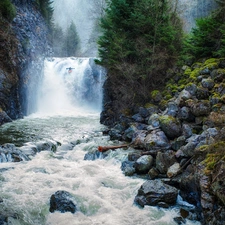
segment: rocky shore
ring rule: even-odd
[[[224,84],[225,72],[225,59],[208,59],[188,66],[184,66],[178,71],[174,72],[173,78],[168,81],[164,90],[155,90],[151,92],[151,101],[145,107],[139,107],[134,115],[121,114],[118,122],[114,122],[113,114],[109,107],[102,112],[101,121],[106,124],[111,124],[110,129],[106,133],[110,135],[111,139],[129,143],[130,149],[133,149],[133,153],[129,154],[127,159],[122,164],[121,168],[126,176],[131,176],[142,175],[146,180],[140,188],[134,202],[143,207],[146,205],[154,205],[162,207],[168,207],[175,204],[178,193],[187,202],[194,206],[194,214],[192,209],[185,209],[181,207],[181,220],[178,219],[178,224],[186,218],[193,220],[200,220],[201,224],[214,225],[223,225],[225,218],[225,212],[224,208],[225,200],[225,185],[224,181],[225,175],[225,141],[225,131],[224,127],[225,119],[225,88]]]

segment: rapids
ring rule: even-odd
[[[56,152],[44,151],[38,153],[29,161],[14,163],[0,163],[0,196],[1,202],[0,213],[10,215],[9,222],[13,225],[127,225],[176,225],[173,218],[179,215],[178,207],[163,209],[149,206],[141,208],[134,204],[134,198],[144,180],[140,178],[125,177],[120,168],[121,163],[127,156],[129,150],[120,149],[113,151],[105,158],[92,161],[83,159],[86,153],[96,151],[99,145],[110,145],[115,144],[102,134],[105,127],[99,123],[99,115],[101,110],[102,92],[102,86],[104,79],[104,74],[101,68],[96,69],[88,58],[76,58],[62,59],[57,58],[46,60],[42,84],[39,88],[39,93],[36,112],[22,119],[0,126],[0,144],[13,143],[19,147],[26,145],[34,145],[43,140],[48,140],[61,143]],[[69,191],[75,197],[78,210],[75,214],[58,212],[49,213],[50,196],[59,190]],[[70,66],[76,69],[68,74],[67,68]],[[187,225],[200,224],[188,220]]]

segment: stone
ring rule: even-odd
[[[153,130],[151,133],[146,136],[145,141],[145,146],[147,150],[158,149],[169,149],[171,145],[170,144],[164,132],[158,129],[157,130]]]
[[[180,164],[176,162],[177,163],[175,163],[171,166],[169,167],[167,172],[167,176],[170,178],[176,175],[177,175],[180,170]]]
[[[194,116],[198,117],[201,116],[205,116],[209,115],[211,107],[210,109],[210,102],[207,100],[204,101],[203,99],[202,101],[200,101],[192,105],[191,110],[191,111],[194,115]]]
[[[155,113],[151,115],[148,121],[148,124],[154,127],[159,127],[159,115]]]
[[[77,209],[74,197],[68,192],[66,191],[57,191],[56,193],[51,196],[50,201],[50,207],[49,211],[52,213],[56,211],[60,211],[62,213],[69,212],[74,213],[78,210]]]
[[[164,153],[160,152],[157,153],[156,160],[156,167],[158,171],[162,174],[166,174],[168,170],[168,168],[172,165],[177,162],[175,156],[175,152],[171,151],[173,150],[169,150]]]
[[[211,78],[206,78],[208,79],[203,79],[201,82],[203,88],[206,88],[210,90],[214,87],[215,83],[214,82]]]
[[[136,203],[142,207],[146,206],[144,205],[156,206],[159,204],[162,206],[161,202],[162,203],[164,203],[170,206],[175,204],[178,194],[178,190],[174,187],[171,186],[164,183],[160,180],[150,180],[152,181],[147,181],[143,184],[142,185],[138,191],[138,193],[136,197],[135,198],[135,203]]]
[[[182,131],[181,129],[181,125],[179,121],[174,117],[168,115],[164,115],[159,117],[160,125],[160,126],[162,130],[166,135],[168,138],[173,139],[180,136]]]
[[[143,155],[145,156],[141,156],[134,164],[134,167],[137,172],[140,173],[147,173],[150,169],[153,164],[153,157],[150,155]]]
[[[121,165],[121,169],[123,172],[125,176],[130,176],[134,175],[135,171],[134,164],[136,162],[132,161],[123,161]]]

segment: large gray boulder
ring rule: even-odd
[[[178,194],[178,190],[174,187],[171,186],[164,183],[160,180],[152,180],[150,181],[146,181],[140,188],[136,197],[135,198],[135,203],[136,203],[142,207],[146,205],[156,206],[160,205],[161,206],[170,206],[175,204],[177,199]]]
[[[145,146],[147,150],[160,149],[169,149],[171,145],[170,145],[169,141],[166,136],[164,132],[159,129],[155,129],[157,130],[154,130],[149,134],[146,136],[145,141]]]

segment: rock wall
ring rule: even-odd
[[[30,113],[35,110],[31,103],[35,101],[34,97],[36,89],[35,86],[41,76],[43,66],[44,58],[50,55],[51,51],[48,38],[49,31],[45,22],[42,16],[38,10],[37,6],[34,0],[29,1],[27,0],[12,0],[12,2],[15,6],[17,11],[16,16],[11,24],[2,18],[0,18],[0,62],[0,111],[5,113],[12,119],[18,119]],[[0,125],[5,122],[4,118],[0,118]]]
[[[174,2],[177,2],[177,6],[179,14],[180,14],[184,25],[184,29],[187,33],[188,32],[192,29],[191,28],[195,26],[195,20],[198,18],[204,17],[209,15],[212,10],[216,9],[217,5],[218,4],[214,1],[216,0],[174,0]]]

